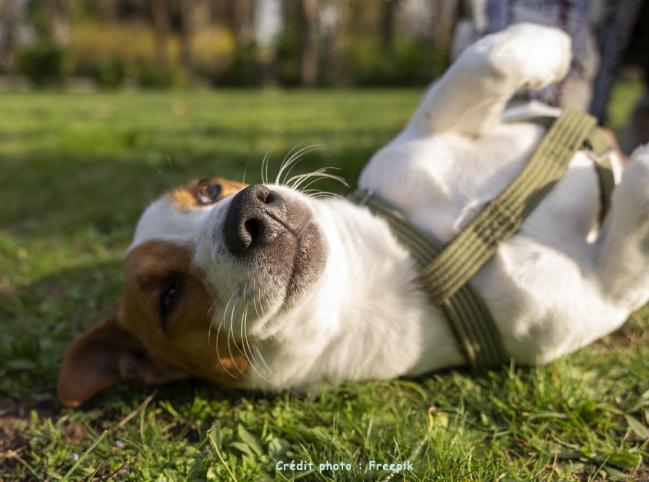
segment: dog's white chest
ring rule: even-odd
[[[552,304],[564,305],[574,284],[582,282],[572,278],[571,273],[588,262],[589,250],[585,249],[589,232],[594,228],[599,205],[597,183],[591,160],[579,153],[573,160],[569,171],[526,222],[521,233],[502,246],[492,260],[487,263],[472,282],[485,298],[496,319],[507,349],[521,362],[537,362],[562,343],[556,339],[569,337],[564,326],[564,319],[552,312]],[[440,243],[447,244],[470,222],[485,205],[507,187],[525,165],[543,134],[543,128],[531,123],[503,123],[487,135],[474,139],[452,132],[419,137],[411,125],[392,142],[375,155],[361,176],[360,187],[369,190],[404,213],[410,221],[428,233]],[[563,272],[567,274],[562,278],[563,290],[547,289],[548,277]]]

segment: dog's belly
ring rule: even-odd
[[[526,221],[521,232],[500,247],[496,254],[472,280],[493,314],[508,352],[520,363],[543,362],[591,342],[584,317],[589,317],[588,323],[597,323],[590,315],[596,304],[589,308],[575,302],[573,293],[593,292],[592,300],[598,299],[595,285],[589,287],[584,271],[591,268],[595,247],[589,240],[597,226],[599,195],[596,176],[591,159],[579,152],[572,161],[569,170]],[[533,124],[502,124],[489,136],[474,140],[450,133],[421,138],[408,129],[377,154],[363,172],[359,184],[399,209],[413,222],[443,244],[450,242],[475,216],[487,202],[499,194],[523,168],[543,135],[542,128]]]

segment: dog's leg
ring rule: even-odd
[[[428,92],[421,106],[413,118],[411,125],[424,134],[453,130],[469,135],[480,136],[499,123],[506,104],[518,90],[526,88],[539,88],[559,81],[567,74],[571,59],[571,42],[569,36],[557,29],[533,24],[517,24],[497,33],[485,37],[465,50],[459,58],[439,81],[434,84]]]
[[[616,305],[631,310],[641,307],[649,298],[649,223],[649,144],[637,149],[633,154],[629,166],[625,169],[621,183],[614,192],[612,208],[604,230],[598,243],[599,252],[596,260],[600,285],[602,293]]]

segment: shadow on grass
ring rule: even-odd
[[[56,387],[59,365],[65,351],[71,342],[89,327],[111,315],[117,308],[122,287],[121,260],[113,260],[62,270],[8,293],[0,294],[0,317],[3,321],[4,334],[0,341],[0,433],[4,418],[26,418],[33,410],[40,416],[51,417],[59,415],[62,408],[56,398]],[[120,384],[105,390],[82,406],[87,410],[107,410],[106,419],[111,420],[130,407],[134,407],[155,390],[157,399],[165,400],[172,404],[186,404],[198,396],[227,401],[234,407],[244,395],[248,399],[270,399],[274,397],[238,390],[224,389],[200,380],[190,380],[167,385],[150,387]]]
[[[47,239],[53,234],[70,236],[91,227],[102,233],[132,230],[140,214],[148,204],[169,189],[199,177],[218,176],[249,183],[260,182],[263,152],[254,151],[246,155],[237,149],[220,151],[216,154],[202,153],[185,154],[178,152],[169,154],[151,153],[143,159],[132,153],[118,158],[86,155],[82,157],[66,156],[64,160],[58,154],[30,152],[28,159],[0,158],[3,172],[0,188],[5,202],[0,203],[0,226],[8,227],[14,235],[36,239]],[[362,167],[371,154],[372,149],[361,148],[338,153],[318,152],[308,155],[296,168],[294,174],[306,172],[325,166],[333,167],[353,187]],[[348,189],[337,183],[325,180],[311,187],[344,194]],[[272,180],[284,156],[284,152],[271,161],[269,173]]]

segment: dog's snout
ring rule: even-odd
[[[238,193],[232,200],[224,225],[224,239],[227,247],[234,255],[243,255],[257,246],[271,244],[286,228],[286,211],[284,201],[280,195],[266,186],[257,184],[249,186]]]

